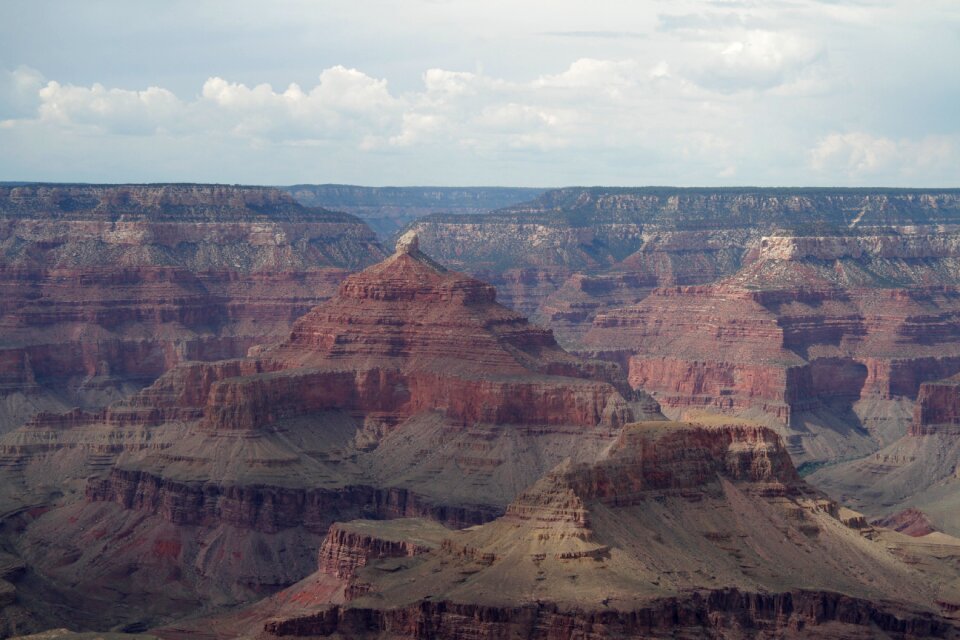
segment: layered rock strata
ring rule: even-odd
[[[737,273],[711,285],[658,288],[636,305],[598,314],[580,342],[579,351],[617,361],[629,369],[630,384],[650,390],[673,416],[693,409],[748,415],[779,427],[792,440],[794,454],[807,461],[861,455],[898,438],[907,428],[905,417],[925,381],[938,379],[960,370],[960,276],[956,236],[903,238],[862,236],[855,238],[766,237],[755,255]]]
[[[665,286],[707,283],[735,272],[760,246],[762,237],[798,235],[804,237],[867,233],[915,233],[918,226],[956,224],[960,219],[960,192],[954,190],[824,189],[773,189],[573,188],[549,190],[535,200],[481,216],[434,215],[414,222],[411,227],[420,234],[426,250],[446,264],[474,274],[497,286],[506,305],[544,320],[556,315],[556,328],[564,346],[573,345],[580,333],[577,324],[564,317],[572,312],[591,315],[608,308],[605,292],[585,293],[577,280],[567,281],[574,275],[623,277],[632,297],[645,297],[650,281]]]
[[[350,215],[302,207],[286,194],[267,188],[209,185],[28,185],[0,188],[0,392],[0,431],[7,431],[40,410],[102,406],[146,384],[177,363],[189,360],[215,360],[244,355],[250,346],[284,336],[294,319],[331,295],[347,272],[369,265],[385,255],[370,228]]]
[[[302,184],[281,188],[305,206],[318,207],[350,213],[357,216],[366,222],[384,239],[393,237],[404,227],[417,218],[436,213],[461,215],[466,214],[480,214],[530,200],[541,194],[543,190],[526,188],[480,187],[369,187],[333,184],[317,185]]]
[[[615,364],[582,360],[561,350],[549,331],[529,324],[522,316],[497,304],[493,287],[442,267],[419,250],[416,235],[402,237],[392,257],[344,280],[337,295],[297,320],[286,340],[256,348],[244,359],[180,364],[132,397],[105,410],[42,415],[0,441],[11,477],[34,490],[35,505],[57,495],[58,487],[41,476],[56,464],[61,497],[55,509],[18,515],[26,532],[16,543],[24,558],[51,582],[65,586],[62,597],[119,624],[126,610],[112,604],[102,584],[117,579],[133,601],[143,602],[142,619],[157,623],[207,601],[218,606],[244,601],[302,578],[314,568],[316,549],[332,521],[364,517],[387,518],[423,516],[460,528],[497,517],[516,494],[565,457],[593,460],[613,443],[620,428],[638,415],[659,415],[655,401],[631,390]]]
[[[366,561],[331,567],[325,556],[321,572],[242,619],[264,621],[259,638],[342,634],[356,638],[499,637],[510,633],[542,639],[570,635],[673,637],[679,632],[702,637],[867,637],[878,630],[907,637],[957,637],[955,567],[948,567],[898,533],[870,530],[869,536],[842,523],[837,505],[800,480],[779,437],[764,427],[690,425],[660,422],[627,426],[606,459],[590,464],[564,463],[518,496],[501,519],[469,530],[449,533],[441,544],[417,553],[393,553],[381,560],[361,552]],[[333,573],[341,580],[337,595],[310,599],[297,609],[292,596]],[[227,631],[239,618],[229,616],[202,623],[216,634]],[[167,638],[183,637],[174,629],[157,631]],[[344,537],[334,528],[326,546]],[[897,556],[909,548],[910,558]]]
[[[917,531],[919,536],[940,530],[952,535],[960,535],[960,475],[958,471],[960,458],[960,380],[955,376],[946,379],[921,384],[908,434],[870,456],[821,469],[811,476],[812,481],[862,511],[892,526]]]

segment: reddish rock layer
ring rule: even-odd
[[[129,382],[143,386],[180,361],[216,360],[244,355],[250,346],[284,336],[294,319],[334,293],[337,285],[349,271],[369,264],[384,255],[371,230],[352,216],[302,207],[276,189],[203,185],[38,185],[0,189],[0,334],[0,392],[52,395],[83,406],[103,404],[113,398],[103,391]],[[0,431],[8,430],[45,404],[41,396],[0,415]]]
[[[923,381],[940,378],[960,370],[960,289],[954,287],[868,288],[835,282],[824,264],[777,260],[768,255],[725,282],[705,287],[658,288],[638,305],[600,314],[583,340],[583,351],[627,364],[631,384],[653,391],[661,405],[678,410],[691,407],[728,411],[759,410],[789,425],[793,414],[836,401],[852,402],[866,398],[886,399],[915,398]],[[835,268],[850,268],[845,262]]]
[[[284,416],[335,408],[375,415],[389,427],[423,411],[442,411],[451,421],[465,425],[474,423],[595,426],[623,424],[630,414],[616,386],[591,379],[605,378],[625,390],[614,369],[576,359],[559,348],[549,331],[531,325],[521,316],[496,303],[494,287],[438,266],[414,247],[345,280],[336,298],[321,305],[297,321],[287,342],[259,351],[256,357],[277,367],[274,373],[221,380],[210,389],[205,424],[214,429],[252,428]]]
[[[357,570],[372,561],[388,558],[412,557],[438,547],[446,530],[428,521],[411,520],[394,522],[392,527],[376,521],[363,521],[345,524],[337,523],[331,526],[320,548],[318,559],[318,572],[345,580],[355,577]],[[409,522],[414,526],[405,526]]]
[[[719,476],[748,484],[750,490],[766,496],[799,494],[806,491],[779,436],[765,427],[734,425],[723,427],[692,427],[683,423],[656,422],[626,427],[611,451],[609,458],[593,464],[566,465],[553,471],[529,490],[519,495],[508,508],[505,518],[553,522],[565,521],[588,527],[585,503],[595,501],[618,508],[642,503],[659,493],[685,494],[713,486]]]
[[[923,512],[914,508],[910,508],[873,521],[872,525],[888,528],[912,537],[922,537],[937,531]]]
[[[936,433],[960,435],[960,377],[955,376],[942,380],[921,384],[910,428],[909,435],[914,436],[930,435]]]
[[[496,508],[479,506],[474,509],[432,504],[414,493],[402,488],[378,488],[367,486],[350,486],[333,489],[320,489],[243,485],[237,486],[209,484],[205,486],[171,480],[140,471],[116,468],[105,479],[92,481],[87,485],[86,498],[92,502],[115,502],[124,508],[160,516],[163,520],[178,525],[214,527],[223,525],[269,533],[300,527],[314,533],[324,533],[333,521],[357,517],[396,518],[427,517],[447,524],[452,527],[466,527],[488,521],[497,515]]]

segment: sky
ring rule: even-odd
[[[0,0],[0,180],[95,182],[345,183],[371,185],[492,185],[548,187],[583,185],[960,187],[960,3],[956,0],[327,0],[139,0]]]

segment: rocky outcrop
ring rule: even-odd
[[[914,537],[920,537],[928,535],[937,531],[923,512],[918,509],[910,508],[873,521],[872,525],[884,527]]]
[[[241,485],[198,485],[160,477],[138,470],[116,468],[105,478],[91,481],[86,487],[86,499],[92,502],[113,502],[127,509],[157,516],[176,525],[215,527],[223,525],[274,534],[287,529],[302,528],[313,533],[324,533],[333,521],[364,516],[378,518],[430,518],[453,527],[468,527],[488,521],[497,515],[497,510],[491,507],[457,508],[434,504],[410,491],[400,488],[379,488],[368,486],[350,486],[331,489],[296,487]]]
[[[616,507],[623,507],[640,504],[662,494],[682,495],[713,485],[719,476],[747,483],[751,490],[766,496],[781,495],[797,495],[805,490],[781,439],[768,428],[732,424],[724,427],[697,427],[673,422],[655,422],[627,426],[613,447],[609,458],[593,464],[565,465],[553,471],[529,490],[521,494],[508,508],[505,518],[546,521],[565,520],[587,526],[584,503],[593,501]]]
[[[347,272],[370,264],[384,255],[371,230],[353,216],[300,206],[289,196],[275,189],[216,185],[29,185],[0,188],[0,328],[0,384],[4,393],[26,393],[28,397],[0,415],[0,431],[7,431],[46,405],[44,397],[62,398],[84,407],[96,407],[149,382],[181,361],[216,360],[244,355],[249,347],[284,336],[294,319],[334,293]]]
[[[960,377],[955,376],[945,379],[921,384],[909,433],[912,436],[921,436],[936,433],[960,436]]]
[[[377,560],[361,549],[378,547],[365,527],[363,536],[342,535],[331,529],[330,549],[347,547],[343,554],[328,553],[320,556],[327,575],[340,571],[336,558],[345,557],[340,577],[358,588],[345,588],[343,599],[313,600],[299,607],[288,605],[266,617],[263,637],[348,635],[352,637],[499,637],[510,634],[539,638],[577,635],[671,637],[679,632],[698,637],[864,637],[879,630],[906,637],[955,638],[960,630],[952,614],[956,590],[929,584],[940,580],[942,565],[921,550],[903,561],[882,542],[852,527],[836,504],[806,485],[797,475],[779,439],[769,429],[732,425],[715,427],[663,422],[629,425],[607,457],[592,464],[564,463],[517,497],[500,520],[464,531],[450,532],[441,544],[411,556],[395,543],[388,546],[390,558]],[[353,538],[364,563],[350,561]]]
[[[376,521],[358,521],[347,523],[336,523],[330,527],[318,554],[318,572],[341,579],[350,579],[356,575],[357,570],[365,566],[370,562],[387,558],[402,558],[415,556],[439,547],[447,532],[444,528],[429,521],[413,519],[385,523]]]

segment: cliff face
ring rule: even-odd
[[[209,185],[35,185],[0,188],[0,380],[5,396],[0,413],[0,431],[9,430],[39,410],[75,405],[97,406],[150,381],[180,361],[213,360],[244,355],[250,346],[284,336],[294,319],[334,293],[348,271],[368,265],[384,255],[370,228],[353,216],[302,207],[284,193],[268,188]]]
[[[921,384],[909,433],[912,436],[921,436],[936,433],[941,433],[948,435],[960,436],[960,378],[956,376],[942,380]]]
[[[140,543],[124,543],[132,527],[145,540],[153,540],[151,531],[164,531],[171,553],[162,571],[183,570],[168,593],[152,580],[119,578],[117,584],[134,601],[149,601],[160,617],[176,607],[178,598],[234,602],[305,576],[300,560],[279,571],[257,558],[310,555],[333,520],[361,517],[426,517],[458,528],[479,524],[498,516],[516,493],[563,459],[592,460],[613,443],[620,428],[636,416],[658,411],[654,402],[632,392],[616,366],[576,358],[560,348],[549,331],[529,324],[522,316],[497,304],[492,286],[446,269],[419,251],[416,236],[406,236],[392,257],[342,281],[337,294],[296,321],[286,340],[252,349],[248,358],[179,364],[140,392],[103,410],[44,414],[0,440],[0,467],[11,481],[31,489],[22,493],[41,502],[64,486],[84,487],[84,501],[58,506],[27,523],[17,546],[37,570],[65,588],[64,598],[78,598],[88,608],[105,607],[107,617],[124,615],[97,590],[102,577],[121,565],[138,567],[131,576],[153,571]],[[97,549],[123,549],[108,559],[88,548],[89,530],[99,518],[113,524],[96,527]],[[56,479],[38,480],[56,466]],[[85,602],[84,584],[95,594]]]
[[[923,536],[934,531],[943,531],[952,535],[960,535],[960,475],[957,470],[960,458],[960,381],[956,375],[946,379],[922,383],[907,434],[870,456],[819,470],[810,477],[815,483],[888,526]]]
[[[923,551],[904,562],[886,547],[899,534],[871,531],[867,536],[843,524],[836,505],[806,485],[797,475],[778,437],[767,429],[738,426],[711,427],[660,422],[628,426],[607,458],[588,464],[564,463],[518,496],[501,519],[476,528],[442,534],[442,542],[413,522],[404,533],[388,525],[378,537],[376,522],[360,522],[332,527],[324,544],[317,575],[242,614],[199,622],[222,633],[243,621],[263,620],[263,638],[341,634],[353,637],[500,637],[510,633],[537,638],[619,635],[672,638],[679,631],[700,637],[863,637],[880,629],[913,637],[955,637],[960,629],[951,614],[958,592],[941,584],[943,565]]]
[[[651,390],[664,408],[678,416],[689,409],[744,414],[780,425],[785,436],[797,434],[795,454],[812,460],[863,454],[904,434],[907,421],[876,427],[867,414],[915,400],[924,381],[936,380],[960,371],[960,276],[955,255],[956,234],[931,234],[902,238],[882,236],[836,237],[766,237],[738,272],[709,285],[655,288],[638,304],[596,314],[591,328],[581,336],[578,351],[616,361],[628,367],[630,383]],[[835,437],[818,424],[818,442],[804,436],[811,421],[820,423],[829,412],[834,422],[865,426],[871,433],[862,443]],[[835,442],[825,446],[824,433]]]
[[[660,286],[706,283],[737,271],[745,259],[758,252],[762,237],[778,235],[803,236],[858,235],[876,229],[883,233],[920,225],[955,224],[960,220],[960,192],[952,190],[581,188],[549,190],[535,200],[481,216],[430,216],[411,224],[423,240],[425,249],[446,264],[481,276],[502,291],[512,292],[502,299],[511,307],[544,319],[559,313],[557,329],[564,344],[573,345],[581,331],[563,318],[564,306],[577,296],[578,282],[564,283],[573,274],[599,275],[608,272],[640,273],[644,282],[654,281]],[[600,293],[588,315],[609,307]],[[642,297],[648,284],[641,284],[632,295]],[[548,297],[557,291],[557,301]]]

